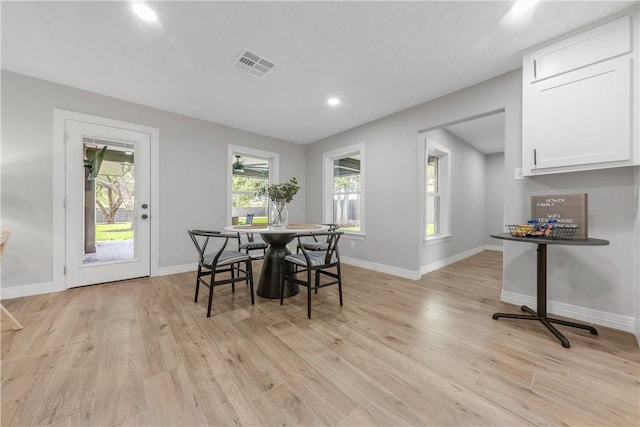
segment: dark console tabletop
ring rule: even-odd
[[[548,238],[528,237],[517,237],[513,236],[509,233],[502,233],[498,234],[493,234],[489,237],[505,240],[538,244],[563,245],[574,246],[601,246],[610,245],[608,240],[594,238],[565,240],[559,239],[557,240]]]

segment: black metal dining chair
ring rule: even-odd
[[[314,290],[316,294],[318,289],[332,285],[338,284],[339,299],[341,307],[343,305],[340,260],[338,245],[339,239],[343,232],[331,231],[332,232],[305,233],[296,235],[301,253],[286,255],[284,259],[284,264],[291,264],[293,268],[287,268],[287,265],[282,269],[283,273],[281,280],[280,291],[280,305],[283,305],[284,287],[286,281],[307,287],[307,313],[309,320],[311,317],[311,291]],[[304,239],[312,236],[326,238],[326,246],[324,250],[317,251],[307,250],[302,244]],[[328,277],[329,281],[321,281],[322,276]],[[300,275],[306,276],[306,280],[302,280],[298,277]],[[312,272],[315,277],[312,283]]]
[[[298,243],[297,251],[299,254],[301,247],[309,251],[321,251],[326,250],[328,244],[328,240],[318,240],[318,236],[316,234],[312,234],[312,240],[302,241]],[[335,224],[330,223],[328,224],[321,224],[328,226],[327,232],[331,232],[336,231],[341,225]]]
[[[232,284],[232,292],[235,292],[235,283],[244,281],[249,285],[251,304],[254,304],[254,292],[252,266],[252,258],[247,254],[232,250],[226,250],[230,240],[237,240],[239,245],[239,239],[236,233],[221,233],[217,231],[199,230],[189,230],[188,233],[197,249],[199,258],[198,264],[194,302],[197,303],[200,283],[209,288],[207,318],[211,315],[213,292],[213,287],[228,284]],[[207,253],[207,247],[211,240],[222,239],[215,251]],[[229,273],[230,277],[226,276],[221,279],[216,280],[216,275],[222,273]],[[209,284],[201,278],[210,276]],[[244,262],[244,269],[241,267]]]
[[[255,240],[253,233],[241,233],[246,236],[247,240],[246,242],[242,242],[242,237],[240,233],[237,234],[240,240],[239,249],[241,251],[245,250],[246,254],[251,255],[253,260],[257,260],[264,259],[264,256],[268,247],[268,244],[261,240]],[[254,214],[247,214],[245,224],[250,226],[253,222]],[[251,252],[253,251],[262,251],[262,253],[257,255],[252,255]]]

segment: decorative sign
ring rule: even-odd
[[[531,196],[531,210],[532,218],[537,220],[541,223],[545,223],[552,219],[556,220],[556,227],[576,228],[574,239],[588,239],[588,193],[580,193],[578,194],[562,194]]]

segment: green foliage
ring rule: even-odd
[[[259,217],[254,217],[253,222],[253,224],[268,224],[268,217],[264,216],[257,216]],[[241,225],[245,225],[246,223],[246,217],[239,217],[239,221],[238,224]]]
[[[101,150],[93,149],[85,149],[85,154],[86,158],[83,162],[83,166],[89,168],[89,175],[88,179],[94,179],[98,176],[101,165],[108,147],[105,145]]]
[[[263,197],[261,197],[256,194],[256,190],[258,187],[266,185],[267,180],[263,178],[250,177],[234,175],[232,179],[233,201],[233,207],[241,208],[250,207],[265,206],[266,202]]]
[[[338,176],[334,177],[334,192],[341,192],[360,191],[360,175],[352,175],[348,176]]]
[[[232,179],[232,191],[244,191],[251,192],[255,191],[258,186],[266,185],[267,180],[263,178],[252,177],[246,176],[234,175]]]
[[[264,184],[256,188],[257,196],[262,197],[266,197],[275,202],[281,202],[288,203],[292,201],[295,195],[301,187],[298,184],[297,180],[294,176],[288,183],[276,184],[268,185]]]
[[[426,226],[426,234],[429,236],[435,234],[435,225],[432,223],[427,223]]]
[[[130,222],[120,222],[122,223],[100,224],[96,224],[96,241],[102,241],[125,240],[133,239],[134,233]]]
[[[107,223],[114,223],[117,211],[121,208],[132,209],[134,205],[134,178],[133,165],[123,164],[123,172],[121,176],[113,175],[99,174],[96,180],[96,205],[104,217]]]

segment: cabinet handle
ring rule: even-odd
[[[534,162],[534,166],[537,165],[537,151],[535,148],[533,151]]]
[[[537,63],[535,59],[533,62],[533,74],[535,80],[537,77]]]

